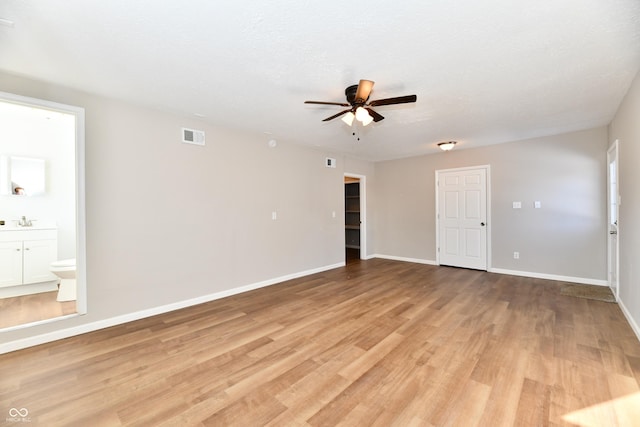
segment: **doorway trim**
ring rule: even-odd
[[[344,172],[344,177],[359,179],[360,201],[360,223],[361,221],[360,230],[360,259],[364,260],[368,259],[367,244],[367,216],[366,211],[367,203],[366,180],[366,176],[358,174]],[[344,196],[344,178],[343,180],[342,187]],[[345,241],[341,246],[345,247]]]
[[[619,141],[617,138],[607,150],[607,239],[607,283],[613,294],[616,301],[618,301],[620,281],[619,278],[619,243],[620,235],[619,216],[620,194],[619,188],[620,184],[619,177],[619,170],[620,166],[619,157]],[[615,172],[616,194],[612,196],[611,191],[612,184],[611,179],[610,166],[612,162],[615,162]],[[612,197],[615,197],[616,205],[616,223],[614,229],[612,229],[611,206]],[[611,236],[612,231],[616,233],[615,244],[615,249],[612,248],[613,240]],[[612,259],[615,252],[615,261]]]
[[[86,239],[85,178],[85,108],[55,102],[37,98],[28,97],[0,91],[0,101],[28,106],[42,110],[51,110],[73,115],[75,119],[75,173],[76,177],[75,182],[76,237],[76,280],[77,288],[76,313],[24,324],[2,329],[3,332],[53,322],[87,313],[86,268]]]
[[[440,178],[440,174],[470,170],[484,169],[486,176],[486,195],[486,271],[491,271],[492,263],[492,253],[491,232],[492,228],[491,209],[491,184],[490,165],[477,165],[479,166],[474,166],[435,170],[435,237],[436,265],[440,265],[440,255],[439,251],[440,243],[440,234],[439,230],[440,226],[439,221],[439,192],[438,183]]]

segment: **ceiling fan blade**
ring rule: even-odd
[[[384,119],[384,116],[383,116],[376,112],[372,109],[367,107],[368,108],[365,108],[369,113],[373,119],[374,122],[378,122]]]
[[[390,98],[383,99],[371,101],[368,105],[371,106],[377,106],[408,103],[416,102],[418,96],[414,95],[409,95],[405,96]]]
[[[303,103],[308,104],[312,104],[331,105],[335,105],[348,107],[351,104],[344,103],[332,102],[312,101],[306,101]]]
[[[355,103],[362,103],[366,102],[369,97],[373,87],[374,83],[373,81],[365,80],[360,80],[358,86],[355,97]]]
[[[342,111],[334,115],[322,120],[323,121],[329,121],[334,119],[351,111],[353,109],[348,109],[343,111]]]

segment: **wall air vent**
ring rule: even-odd
[[[185,143],[198,145],[203,146],[205,145],[205,132],[203,131],[185,128],[182,128],[182,142]]]

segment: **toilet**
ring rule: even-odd
[[[60,281],[57,298],[59,302],[76,300],[76,259],[67,259],[52,262],[50,265],[50,271],[61,279]]]

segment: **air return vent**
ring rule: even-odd
[[[185,128],[182,128],[182,142],[192,144],[204,146],[205,144],[205,132],[203,131]]]

